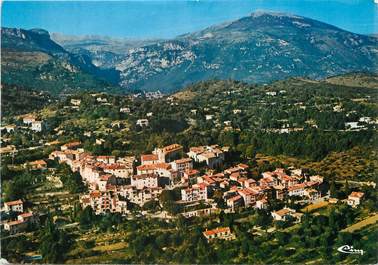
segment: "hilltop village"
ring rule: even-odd
[[[143,154],[138,160],[133,156],[127,157],[105,156],[94,156],[84,150],[80,142],[69,142],[50,154],[48,159],[67,164],[73,172],[78,172],[89,191],[80,197],[80,203],[82,208],[90,207],[96,215],[111,213],[118,213],[126,216],[131,213],[132,205],[137,205],[142,208],[147,203],[157,200],[164,190],[168,191],[175,190],[182,196],[176,203],[180,208],[179,213],[186,218],[209,215],[223,211],[230,214],[242,208],[268,209],[270,199],[282,201],[290,197],[297,199],[296,203],[305,205],[318,203],[326,200],[332,203],[337,203],[337,199],[330,198],[328,190],[320,189],[323,182],[323,176],[305,174],[301,169],[289,168],[277,168],[273,171],[267,171],[262,173],[259,179],[252,178],[247,164],[240,163],[220,171],[227,157],[228,147],[221,147],[217,145],[189,147],[189,152],[185,153],[181,145],[175,144],[155,149],[152,154]],[[34,218],[39,213],[24,212],[22,199],[4,203],[6,212],[21,212],[16,221],[3,222],[4,230],[14,233],[22,231],[26,228],[25,224],[29,222],[36,224]],[[285,221],[291,218],[296,222],[300,222],[303,214],[285,206],[283,209],[269,211],[275,221]],[[364,196],[364,192],[352,192],[344,202],[353,207],[357,207],[361,202]],[[47,164],[43,159],[27,164],[34,169],[47,169]],[[164,218],[175,218],[169,212],[164,211],[159,214]],[[141,213],[149,215],[145,210]],[[219,232],[214,232],[216,237]],[[135,164],[140,161],[140,165]]]
[[[268,201],[271,197],[281,200],[286,196],[299,196],[310,202],[319,201],[322,197],[318,187],[324,182],[321,176],[304,176],[300,170],[292,169],[288,174],[281,167],[271,172],[263,172],[261,180],[251,179],[248,173],[249,166],[245,164],[239,164],[215,174],[214,168],[221,167],[227,155],[227,148],[215,145],[190,147],[187,157],[183,157],[184,151],[182,145],[174,144],[160,148],[156,148],[152,154],[145,154],[140,157],[141,165],[134,167],[135,157],[117,158],[113,156],[92,156],[77,147],[81,144],[73,142],[62,146],[62,151],[55,151],[50,155],[50,159],[57,159],[61,163],[67,163],[71,168],[73,172],[79,171],[90,192],[80,198],[83,209],[88,206],[92,208],[96,214],[115,213],[127,214],[130,210],[127,206],[128,202],[142,206],[149,201],[158,199],[163,190],[177,189],[181,195],[181,199],[177,203],[186,208],[194,207],[202,201],[207,208],[183,212],[184,217],[198,216],[215,212],[220,210],[217,204],[224,205],[225,212],[233,212],[239,207],[254,207],[260,209],[267,209]],[[294,210],[272,212],[272,216],[279,220],[284,220],[286,215],[291,215]],[[203,163],[206,165],[202,168],[207,174],[201,174],[199,170],[193,168],[193,163]],[[223,201],[214,201],[214,193],[221,193]]]
[[[242,262],[265,261],[268,254],[274,258],[268,262],[281,263],[284,256],[281,252],[288,253],[292,262],[301,262],[306,255],[312,255],[313,259],[322,259],[347,236],[348,231],[361,231],[352,236],[358,243],[363,237],[368,238],[365,249],[370,246],[376,218],[375,171],[377,167],[371,159],[376,153],[368,147],[375,136],[377,120],[375,95],[369,90],[356,88],[355,98],[350,98],[351,88],[335,86],[333,92],[306,81],[295,80],[289,85],[280,83],[271,86],[247,87],[240,83],[224,82],[198,85],[172,95],[150,92],[125,96],[114,96],[103,93],[85,93],[66,96],[63,100],[55,100],[32,112],[6,117],[3,121],[1,143],[3,188],[2,213],[2,243],[8,259],[17,262],[77,262],[83,259],[89,263],[116,262],[124,263],[141,262],[167,262],[172,255],[175,261],[183,263]],[[317,246],[320,241],[329,241],[327,248],[319,247],[319,254],[308,253],[307,245]],[[363,260],[375,256],[371,251],[363,257],[354,256],[353,260]],[[56,251],[45,251],[56,240]],[[70,249],[67,255],[61,255],[60,248]],[[240,255],[231,251],[238,248],[244,249]],[[319,97],[311,98],[312,90],[317,91]],[[312,233],[315,241],[306,239]],[[349,257],[337,256],[336,259],[344,260]],[[188,248],[194,248],[193,253],[186,252]]]

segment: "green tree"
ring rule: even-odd
[[[84,228],[88,228],[92,227],[94,219],[95,219],[95,215],[92,208],[89,206],[87,206],[81,213],[79,218],[80,226],[80,227]]]
[[[62,229],[58,229],[54,224],[50,216],[46,221],[45,227],[41,230],[39,239],[40,243],[39,249],[43,258],[43,261],[47,263],[63,263],[66,258],[66,254],[69,250],[72,244],[72,240],[69,234],[68,234]]]
[[[252,159],[256,158],[255,157],[255,147],[251,145],[247,147],[245,152],[247,157],[247,158]]]
[[[11,180],[5,183],[4,187],[5,197],[6,200],[10,200],[25,199],[26,196],[29,189],[32,184],[32,181],[33,177],[26,173],[15,177]]]
[[[335,182],[333,179],[330,184],[330,197],[335,198],[337,198],[337,194]]]

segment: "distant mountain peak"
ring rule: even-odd
[[[166,92],[180,89],[191,83],[212,79],[231,79],[254,83],[265,83],[291,77],[304,77],[315,79],[356,71],[378,72],[378,41],[375,37],[352,33],[316,20],[287,13],[265,11],[259,10],[246,17],[212,26],[200,31],[179,36],[173,39],[149,42],[131,43],[125,48],[122,43],[104,38],[100,40],[85,37],[81,39],[63,38],[62,44],[68,52],[50,39],[48,32],[38,29],[27,31],[20,29],[2,29],[2,48],[24,51],[44,51],[53,55],[62,50],[66,59],[85,72],[118,84],[126,90],[142,90],[151,91],[158,90]],[[55,34],[51,34],[53,40]]]
[[[43,36],[50,38],[50,35],[48,31],[40,28],[32,28],[34,29],[30,29],[29,31]]]
[[[28,51],[41,51],[51,53],[66,53],[66,51],[59,45],[51,40],[49,32],[43,29],[36,28],[29,30],[14,28],[10,28],[2,27],[1,30],[2,39],[1,42],[1,47],[6,49]]]
[[[264,83],[285,78],[302,76],[316,79],[352,71],[377,71],[378,67],[376,60],[378,45],[378,39],[349,32],[328,24],[308,18],[286,13],[261,11],[257,11],[246,17],[233,21],[209,27],[200,31],[180,36],[176,39],[164,41],[159,45],[148,45],[129,53],[117,63],[116,68],[121,71],[121,86],[128,88],[141,88],[145,90],[176,90],[188,84],[198,81],[210,79],[233,79],[256,83]]]
[[[291,13],[281,12],[270,11],[264,10],[256,10],[256,11],[251,13],[250,17],[255,18],[257,18],[267,16],[279,18],[285,17],[290,18],[300,19],[304,19],[305,18]]]

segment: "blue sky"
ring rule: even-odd
[[[197,1],[171,0],[166,1],[154,0],[146,1],[137,0],[133,1],[23,1],[4,1],[2,8],[2,26],[27,28],[42,28],[52,32],[58,32],[73,35],[103,35],[115,37],[138,38],[170,38],[181,34],[198,30],[216,24],[246,16],[255,10],[263,10],[287,12],[309,17],[323,21],[353,32],[365,34],[378,33],[378,5],[373,3],[373,0],[292,0],[201,0]]]

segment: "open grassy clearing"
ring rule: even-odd
[[[94,255],[92,256],[80,258],[72,259],[67,260],[66,263],[69,264],[96,264],[113,263],[115,259],[116,260],[123,260],[129,257],[128,253],[124,251],[112,251],[108,253],[106,252],[105,252],[100,255],[97,254],[99,253],[94,253]]]
[[[316,204],[311,204],[303,208],[301,211],[305,213],[305,212],[309,212],[309,213],[317,210],[328,206],[329,202],[325,201],[321,201],[323,202],[314,203]]]
[[[104,252],[107,251],[113,251],[123,249],[127,247],[129,245],[125,242],[120,242],[116,243],[107,245],[99,246],[94,247],[93,250],[98,251]]]
[[[371,216],[363,220],[348,227],[341,231],[345,232],[348,232],[352,233],[365,227],[369,225],[374,224],[378,221],[378,214],[373,215],[375,216]]]
[[[313,161],[285,156],[269,156],[261,154],[256,155],[257,164],[268,163],[279,162],[289,166],[308,168],[312,169],[324,176],[335,176],[335,178],[340,180],[347,179],[351,180],[357,177],[359,181],[370,181],[374,179],[374,172],[378,172],[378,165],[377,152],[374,150],[367,150],[366,148],[356,147],[343,152],[333,152],[320,161]]]

